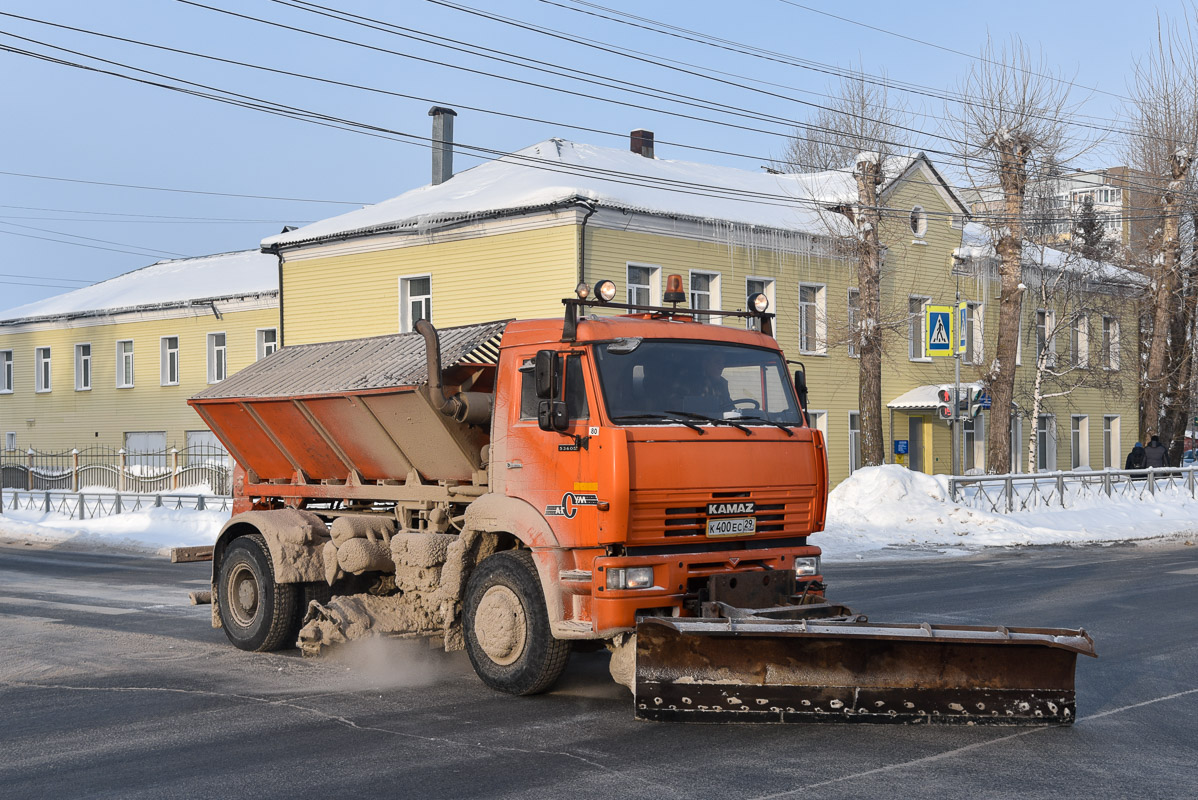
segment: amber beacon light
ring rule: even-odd
[[[669,303],[680,303],[685,301],[686,297],[683,287],[682,278],[681,274],[670,274],[667,278],[666,287],[664,297],[664,302]]]

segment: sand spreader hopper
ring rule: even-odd
[[[1083,630],[888,623],[873,623],[841,606],[806,606],[750,610],[715,604],[704,611],[720,615],[688,618],[644,617],[638,623],[636,638],[635,715],[643,720],[725,722],[871,722],[981,724],[1069,724],[1076,718],[1074,672],[1077,654],[1096,656],[1092,639]]]

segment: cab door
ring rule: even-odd
[[[541,430],[536,416],[541,399],[536,396],[533,365],[535,351],[520,356],[520,400],[510,406],[506,492],[509,496],[520,497],[535,506],[546,518],[561,545],[567,547],[592,546],[598,542],[598,417],[586,351],[568,350],[558,354],[560,368],[555,377],[553,399],[565,401],[568,423],[565,431]]]

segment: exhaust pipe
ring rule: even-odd
[[[460,422],[473,425],[489,424],[491,420],[493,401],[493,394],[481,392],[466,392],[448,393],[443,385],[439,337],[435,327],[426,319],[416,321],[415,330],[425,339],[429,393],[430,398],[441,413]]]

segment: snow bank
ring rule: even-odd
[[[229,512],[184,510],[155,508],[86,520],[76,520],[61,514],[30,510],[15,510],[6,508],[0,518],[0,537],[43,542],[68,542],[85,546],[151,552],[166,555],[171,547],[209,545],[214,543],[222,526],[229,518]]]
[[[829,561],[889,553],[970,552],[986,547],[1109,543],[1198,532],[1198,503],[1185,494],[1158,494],[1154,500],[1109,499],[1088,500],[1071,509],[999,514],[958,505],[948,500],[947,477],[925,475],[894,464],[857,470],[830,493],[826,531],[811,538]]]

